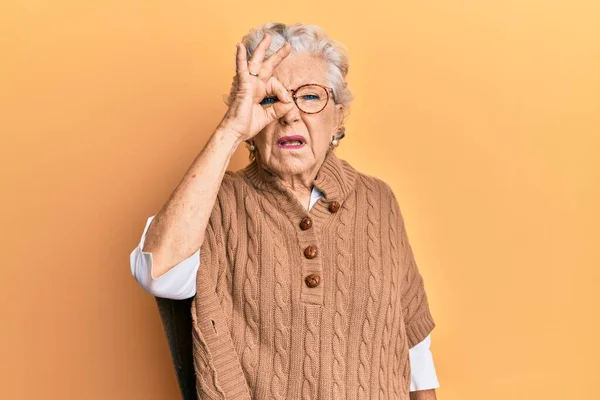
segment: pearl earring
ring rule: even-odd
[[[330,142],[330,146],[332,149],[337,147],[338,145],[339,147],[340,140],[345,137],[345,128],[346,127],[342,126],[338,129],[338,131],[336,135],[332,137],[332,141]]]
[[[248,151],[252,153],[256,151],[256,147],[253,142],[246,142],[246,146],[248,150]]]

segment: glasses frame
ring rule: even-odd
[[[335,100],[333,93],[333,89],[330,87],[315,83],[309,83],[300,86],[295,89],[287,89],[291,94],[294,101],[299,110],[306,114],[315,114],[319,113],[325,109],[329,102],[330,96],[331,91],[331,97]],[[313,112],[306,112],[298,105],[297,100],[296,93],[301,89],[308,86],[317,86],[323,88],[327,94],[327,99],[323,107],[319,111]]]

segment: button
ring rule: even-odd
[[[340,204],[336,201],[332,201],[329,205],[329,210],[331,213],[335,213],[339,210],[340,206]]]
[[[303,230],[307,230],[311,228],[312,226],[312,222],[311,218],[308,217],[304,217],[300,222],[300,228]]]
[[[312,288],[317,287],[320,283],[320,276],[316,274],[311,274],[307,276],[306,275],[305,281],[306,285],[310,288]]]
[[[314,246],[310,245],[304,250],[304,254],[306,258],[310,259],[314,259],[317,255],[317,248]]]

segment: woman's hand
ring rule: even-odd
[[[260,132],[264,127],[274,120],[281,117],[291,110],[295,106],[292,97],[279,81],[272,76],[274,69],[291,53],[291,48],[287,41],[284,46],[264,61],[265,54],[271,43],[271,37],[265,34],[248,62],[245,47],[242,43],[237,44],[236,67],[236,72],[238,84],[234,99],[219,126],[220,129],[224,129],[237,135],[240,140],[245,141],[250,139]],[[272,104],[261,105],[260,103],[267,97],[274,98]]]

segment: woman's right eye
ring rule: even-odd
[[[259,103],[262,105],[267,105],[272,104],[278,101],[278,98],[276,97],[266,97]]]

